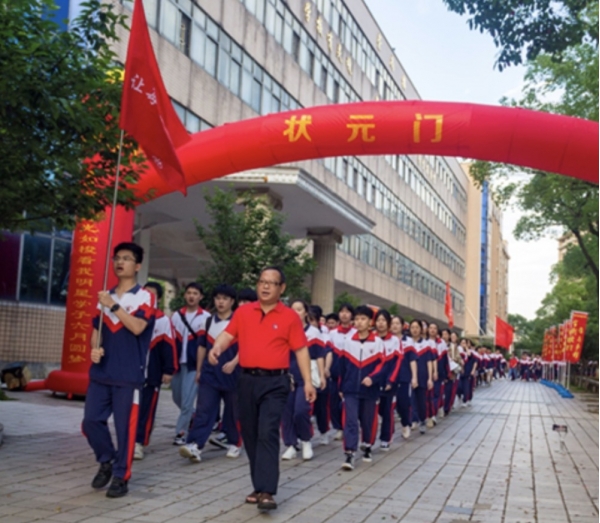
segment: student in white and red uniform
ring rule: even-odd
[[[203,297],[203,290],[200,284],[196,282],[190,282],[185,289],[184,296],[185,306],[173,314],[171,318],[176,338],[176,344],[178,355],[179,370],[174,376],[171,384],[173,400],[180,410],[176,425],[175,435],[173,445],[185,445],[188,431],[192,417],[197,391],[196,375],[197,359],[197,354],[200,341],[205,333],[205,324],[210,314],[202,309],[199,304]]]
[[[394,412],[396,407],[397,381],[399,371],[401,363],[401,358],[400,339],[390,332],[391,324],[391,315],[386,309],[380,309],[375,316],[375,329],[377,334],[382,340],[384,347],[384,371],[385,381],[382,385],[379,401],[379,414],[381,418],[380,441],[380,449],[383,451],[389,451],[390,445],[393,440],[395,426],[394,419]]]
[[[235,304],[236,293],[232,285],[220,284],[213,289],[213,300],[216,313],[210,316],[206,322],[206,331],[200,341],[197,356],[196,379],[198,386],[195,412],[185,445],[179,447],[179,454],[194,463],[201,462],[201,452],[209,438],[220,411],[221,401],[224,405],[222,421],[222,430],[226,437],[227,444],[215,439],[215,444],[227,449],[226,458],[239,458],[242,443],[239,428],[237,385],[239,374],[237,343],[232,343],[219,357],[217,365],[210,365],[205,361],[206,353],[212,348],[215,338],[223,332],[230,322]]]
[[[144,459],[144,447],[148,446],[155,419],[159,396],[162,384],[170,384],[173,374],[178,370],[177,353],[174,338],[173,328],[170,319],[157,307],[156,311],[154,328],[150,344],[145,382],[142,391],[134,455],[134,459],[139,460]],[[163,287],[157,282],[147,282],[144,288],[152,293],[158,304],[163,296]]]
[[[377,429],[377,404],[381,385],[385,382],[384,365],[384,346],[382,340],[375,333],[370,330],[373,313],[372,309],[367,306],[360,306],[354,312],[354,321],[356,330],[353,335],[346,339],[340,354],[340,390],[343,396],[344,422],[344,443],[345,459],[342,469],[350,470],[354,469],[354,453],[358,450],[359,436],[359,431],[362,431],[364,444],[363,461],[372,462],[372,444],[375,438]]]
[[[439,388],[438,368],[437,363],[438,358],[437,329],[437,325],[423,322],[427,326],[424,332],[425,342],[429,349],[429,355],[431,359],[432,369],[432,375],[433,385],[432,389],[427,391],[426,398],[427,403],[426,412],[426,428],[432,428],[437,422],[436,416],[437,412],[435,393],[437,388]],[[431,331],[430,329],[431,325],[435,326]]]
[[[342,409],[342,402],[340,398],[339,381],[339,359],[346,339],[354,334],[355,330],[353,325],[354,313],[354,308],[349,303],[343,303],[338,310],[339,326],[334,330],[330,330],[329,335],[331,344],[332,352],[331,379],[330,384],[330,412],[332,428],[336,431],[334,438],[336,440],[341,440],[343,436]]]
[[[436,359],[433,363],[434,369],[434,377],[433,400],[431,409],[433,423],[437,423],[437,416],[444,417],[444,396],[445,384],[448,379],[449,372],[448,347],[443,338],[441,338],[437,324],[430,323],[428,331],[430,340],[434,341],[436,348]]]
[[[93,330],[91,338],[91,366],[89,372],[89,384],[86,397],[82,430],[94,452],[100,467],[92,482],[92,488],[100,489],[112,482],[106,494],[110,499],[127,495],[135,442],[141,388],[144,382],[147,357],[155,319],[155,300],[152,294],[137,284],[136,277],[143,259],[143,249],[135,243],[121,243],[113,249],[113,269],[119,281],[117,286],[109,291],[101,291],[98,295],[100,314],[93,319]],[[108,427],[108,418],[113,415],[117,441],[116,450]]]
[[[417,320],[413,320],[410,325],[409,329],[410,335],[407,339],[405,345],[405,350],[411,350],[415,352],[417,359],[417,377],[418,385],[412,392],[413,424],[416,423],[421,433],[425,433],[427,420],[427,399],[428,391],[432,391],[433,387],[433,361],[430,344],[423,337],[422,321]]]
[[[302,460],[311,460],[314,455],[311,442],[313,434],[313,429],[311,421],[312,405],[308,402],[304,393],[304,381],[294,353],[290,355],[290,371],[293,381],[293,389],[288,396],[282,417],[282,432],[284,444],[287,448],[282,455],[282,460],[290,460],[296,458],[297,454],[296,445],[300,442]],[[307,340],[307,345],[311,362],[311,367],[316,364],[319,376],[319,389],[324,389],[327,385],[324,373],[324,366],[325,352],[320,330],[309,323],[309,306],[303,300],[296,300],[291,303],[291,307],[299,316],[302,322]]]
[[[310,317],[310,321],[313,326],[319,328],[323,345],[324,361],[324,373],[327,386],[323,389],[317,389],[317,398],[313,405],[313,411],[320,436],[319,444],[327,446],[330,442],[329,432],[331,428],[330,403],[331,377],[331,367],[333,363],[333,352],[329,335],[330,327],[333,329],[337,328],[338,322],[336,314],[329,314],[326,318],[326,327],[319,325],[315,318]]]
[[[394,335],[399,338],[401,354],[399,360],[400,363],[397,376],[397,385],[396,404],[402,427],[402,438],[409,439],[411,432],[411,403],[412,391],[418,386],[417,371],[417,358],[415,349],[407,344],[407,337],[403,336],[403,332],[404,322],[402,318],[394,315],[391,322],[391,330]]]

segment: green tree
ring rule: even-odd
[[[292,236],[281,231],[285,219],[284,215],[272,209],[260,196],[250,192],[239,194],[232,190],[223,190],[216,188],[213,193],[205,195],[208,212],[211,217],[211,222],[207,227],[197,224],[197,232],[210,254],[213,263],[199,275],[199,279],[208,295],[218,283],[228,283],[238,289],[255,286],[261,270],[267,266],[274,265],[279,267],[285,272],[287,284],[285,296],[306,299],[310,296],[304,284],[306,278],[315,269],[315,261],[305,252],[306,242],[294,242]]]
[[[515,330],[515,349],[520,352],[537,353],[541,353],[543,338],[543,333],[545,328],[544,323],[537,318],[529,320],[521,315],[515,314],[508,314],[508,322]]]
[[[499,70],[508,66],[534,60],[541,54],[546,54],[554,61],[560,61],[566,52],[584,42],[598,42],[598,21],[589,14],[598,8],[598,0],[443,0],[447,7],[452,11],[469,17],[467,22],[470,28],[489,33],[492,37],[495,45],[500,49],[496,64]]]
[[[337,312],[341,306],[341,305],[346,303],[352,305],[350,306],[356,307],[362,304],[361,299],[358,297],[345,291],[344,291],[335,298],[334,303],[334,312]]]
[[[81,3],[81,15],[71,23],[67,32],[57,19],[53,0],[0,1],[0,155],[1,201],[0,230],[71,228],[76,218],[92,218],[112,201],[112,190],[119,140],[118,120],[122,85],[121,72],[116,66],[117,57],[110,46],[117,38],[116,28],[125,25],[125,18],[113,12],[112,4],[94,0]],[[137,177],[129,167],[141,161],[134,141],[125,139],[123,160],[125,177],[120,192],[120,203],[130,205],[134,194],[124,186],[125,181],[133,182]]]

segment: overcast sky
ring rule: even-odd
[[[418,91],[422,99],[427,100],[469,102],[496,105],[503,96],[517,96],[523,83],[524,67],[511,67],[501,72],[494,68],[495,57],[497,53],[490,36],[469,29],[465,17],[449,12],[441,0],[365,0],[371,11]],[[509,267],[509,312],[519,314],[531,319],[541,304],[541,300],[550,289],[549,277],[551,266],[557,262],[558,252],[556,240],[546,239],[534,242],[515,241],[512,232],[519,217],[517,210],[504,210],[503,234],[509,243],[510,262]]]

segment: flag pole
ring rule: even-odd
[[[111,256],[111,248],[115,223],[116,208],[117,204],[120,178],[122,151],[124,136],[124,130],[120,129],[120,136],[117,161],[112,204],[111,205],[111,214],[109,224],[108,236],[103,279],[103,291],[107,290],[109,271],[109,267]],[[98,329],[98,335],[96,339],[96,349],[100,348],[101,344],[101,336],[104,312],[104,307],[102,306],[100,310]]]

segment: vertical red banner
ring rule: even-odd
[[[571,314],[570,326],[568,330],[566,344],[566,361],[573,363],[578,363],[581,357],[587,322],[588,317],[588,313],[579,311],[573,311]]]
[[[56,392],[83,395],[87,389],[89,368],[91,363],[90,356],[90,344],[92,329],[91,319],[97,314],[97,294],[102,290],[108,244],[108,236],[111,211],[108,207],[100,221],[83,220],[78,223],[74,232],[73,238],[66,310],[61,369],[50,373],[46,381],[47,388]],[[119,243],[132,240],[134,216],[134,212],[117,207],[111,250]],[[116,285],[116,278],[109,266],[108,288]]]

